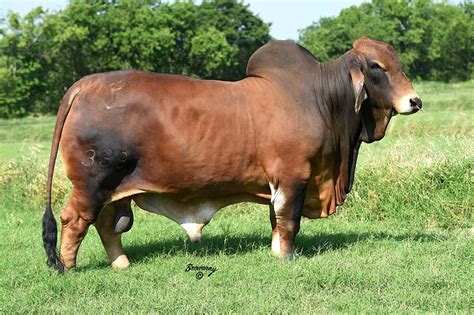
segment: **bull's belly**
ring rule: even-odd
[[[209,223],[215,213],[220,209],[226,206],[242,202],[248,202],[267,203],[268,201],[264,198],[249,194],[245,194],[211,199],[197,199],[189,201],[182,201],[179,197],[156,193],[143,193],[132,197],[136,204],[141,208],[147,211],[162,215],[178,223],[187,233],[192,242],[196,242],[200,240],[203,227]]]

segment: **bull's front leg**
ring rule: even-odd
[[[271,247],[272,253],[273,253],[278,256],[279,256],[280,252],[280,240],[276,223],[276,216],[274,208],[272,204],[270,204],[269,210],[269,214],[272,230],[272,240]]]
[[[281,183],[277,186],[270,184],[272,194],[270,210],[270,219],[272,226],[272,251],[284,260],[293,260],[295,253],[295,248],[294,243],[296,236],[299,231],[302,211],[307,183],[299,181],[290,183]]]

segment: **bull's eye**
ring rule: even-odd
[[[370,66],[370,68],[375,69],[381,69],[383,70],[381,66],[377,63],[374,62],[374,64],[373,62]]]

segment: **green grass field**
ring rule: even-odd
[[[205,312],[214,313],[232,312],[255,313],[282,312],[314,313],[327,312],[397,312],[474,313],[474,224],[473,220],[474,138],[474,81],[458,84],[427,83],[417,84],[416,88],[424,102],[424,111],[408,117],[397,116],[392,121],[385,139],[378,143],[362,146],[354,189],[344,206],[339,208],[336,215],[324,220],[304,220],[297,241],[297,259],[289,263],[281,262],[270,254],[271,230],[266,207],[250,204],[242,204],[222,209],[205,229],[201,243],[193,244],[188,241],[184,231],[171,220],[134,208],[135,222],[133,229],[123,236],[124,247],[133,266],[121,272],[111,269],[97,233],[92,226],[81,247],[76,270],[60,276],[46,267],[41,237],[41,221],[50,141],[55,117],[37,117],[0,121],[0,313],[62,312],[91,313]],[[70,187],[60,164],[56,169],[53,198],[56,219],[68,196]],[[209,277],[206,272],[201,280],[196,279],[196,272],[185,272],[187,264],[211,266],[218,269]]]

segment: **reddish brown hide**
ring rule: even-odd
[[[369,143],[381,139],[392,116],[397,113],[407,114],[416,112],[422,104],[402,70],[398,56],[389,45],[363,37],[355,42],[352,49],[335,61],[321,64],[304,48],[290,41],[275,41],[262,47],[249,59],[246,79],[236,82],[197,80],[180,76],[133,71],[118,71],[87,76],[74,84],[67,92],[59,109],[53,140],[48,177],[47,205],[43,222],[44,226],[43,237],[49,265],[59,270],[74,267],[78,248],[90,225],[95,223],[113,267],[124,268],[130,265],[121,245],[120,234],[131,228],[133,220],[130,205],[132,200],[143,209],[164,215],[182,226],[193,241],[199,241],[202,229],[217,210],[231,204],[247,201],[270,205],[270,216],[272,228],[272,250],[283,259],[291,259],[294,254],[294,239],[299,230],[301,216],[312,218],[328,217],[342,203],[351,189],[359,147],[362,141]],[[61,259],[56,255],[56,224],[50,207],[52,176],[60,139],[66,173],[73,185],[71,200],[61,214]]]

